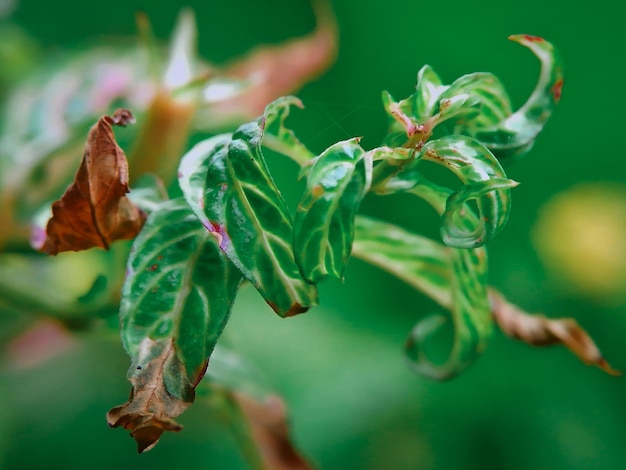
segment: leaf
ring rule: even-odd
[[[216,105],[215,109],[217,114],[225,113],[230,114],[236,113],[240,115],[251,117],[260,115],[268,104],[277,98],[288,94],[322,74],[334,62],[337,52],[337,26],[329,2],[325,0],[318,0],[313,3],[317,19],[317,27],[312,33],[301,38],[293,39],[276,46],[262,46],[242,58],[227,65],[223,71],[224,76],[248,81],[250,85],[248,90]]]
[[[416,87],[416,92],[412,95],[413,105],[413,115],[425,118],[432,115],[436,105],[440,96],[447,88],[442,83],[440,78],[430,66],[424,65],[418,73],[418,79]]]
[[[213,233],[217,239],[220,247],[263,296],[269,305],[281,316],[291,316],[305,311],[317,302],[317,290],[303,279],[295,262],[292,246],[293,233],[291,217],[285,202],[271,177],[261,150],[261,141],[263,134],[263,120],[242,125],[232,136],[218,136],[199,143],[184,156],[179,169],[180,186],[187,201],[207,230]]]
[[[540,61],[541,65],[540,75],[534,90],[524,105],[518,110],[496,125],[485,129],[478,129],[470,134],[484,144],[499,158],[504,158],[522,155],[530,150],[536,137],[543,128],[561,98],[563,82],[563,68],[560,56],[552,44],[544,39],[536,36],[524,35],[515,35],[508,38],[530,49]]]
[[[109,44],[69,53],[56,54],[47,61],[43,61],[33,73],[22,80],[8,95],[0,117],[0,227],[0,247],[8,242],[15,245],[21,245],[28,241],[28,225],[34,213],[44,204],[60,196],[70,183],[78,165],[87,132],[96,120],[115,105],[141,111],[146,105],[152,89],[145,73],[146,65],[143,57],[135,47],[113,46]]]
[[[110,427],[121,427],[131,431],[130,435],[135,439],[140,453],[152,449],[158,442],[165,431],[180,431],[183,427],[172,419],[183,413],[192,404],[194,397],[194,384],[187,375],[183,365],[176,356],[176,351],[172,340],[167,340],[156,341],[146,337],[140,348],[136,360],[139,365],[130,375],[129,379],[133,385],[129,401],[125,404],[111,409],[107,414],[107,421]],[[179,387],[184,394],[181,398],[170,393],[166,386],[167,376],[176,378],[180,383]]]
[[[315,156],[305,145],[300,142],[293,131],[285,126],[285,121],[289,114],[290,108],[293,105],[299,108],[303,108],[302,102],[297,98],[293,96],[285,96],[277,99],[268,105],[265,110],[265,123],[262,141],[263,146],[292,159],[297,163],[301,165],[308,164]]]
[[[208,359],[228,319],[241,276],[238,271],[221,252],[213,236],[206,232],[183,199],[167,201],[150,215],[143,230],[136,239],[128,263],[128,274],[123,290],[120,310],[122,341],[132,360],[129,376],[133,389],[129,402],[110,411],[107,419],[112,427],[124,426],[138,442],[140,452],[153,446],[165,430],[177,430],[181,427],[170,419],[181,414],[194,400],[194,389],[204,374]]]
[[[441,236],[446,245],[458,248],[470,248],[482,246],[491,240],[505,225],[509,217],[511,205],[510,188],[515,187],[518,183],[507,178],[499,162],[489,150],[474,139],[459,135],[428,141],[412,159],[398,161],[392,153],[388,159],[379,163],[374,171],[374,191],[383,194],[412,190],[418,187],[418,192],[430,185],[437,186],[422,175],[419,166],[425,160],[442,166],[455,174],[465,184],[458,191],[450,192],[445,209],[442,213]],[[474,213],[468,202],[475,199],[478,209],[478,214]]]
[[[298,206],[294,223],[294,249],[296,261],[303,275],[309,282],[316,283],[329,274],[338,278],[342,277],[351,252],[354,235],[354,219],[363,198],[368,191],[371,180],[371,161],[358,143],[360,139],[355,138],[335,144],[318,156],[307,169],[307,186]]]
[[[596,365],[609,375],[621,375],[621,373],[611,367],[587,332],[573,319],[568,318],[560,319],[549,319],[542,315],[530,315],[511,303],[495,290],[491,288],[489,295],[495,321],[503,332],[508,336],[517,339],[534,346],[545,346],[557,344],[562,344],[586,364]]]
[[[396,102],[388,92],[383,93],[383,104],[390,118],[390,128],[383,144],[393,147],[406,147],[419,149],[432,137],[436,138],[452,134],[460,134],[477,139],[500,159],[524,154],[530,149],[560,99],[563,82],[562,61],[551,43],[539,37],[526,35],[516,35],[508,38],[529,48],[541,61],[541,71],[537,85],[525,104],[512,114],[509,97],[499,79],[492,74],[483,72],[464,75],[448,86],[443,86],[437,75],[427,65],[420,71],[416,92],[405,99]]]
[[[416,324],[408,338],[405,349],[413,370],[436,380],[450,379],[469,366],[485,348],[492,331],[492,319],[487,297],[487,266],[486,253],[483,248],[464,250],[449,248],[390,224],[373,219],[358,217],[353,255],[388,271],[422,292],[450,311],[454,333],[453,343],[444,363],[436,363],[430,359],[425,344],[430,336],[448,322],[447,318],[441,315],[430,316]],[[446,197],[446,191],[442,190],[433,195],[441,210]]]
[[[45,241],[38,249],[49,254],[55,255],[64,251],[79,251],[94,247],[108,248],[113,241],[134,238],[144,224],[145,216],[125,195],[129,192],[127,162],[123,151],[117,144],[113,134],[112,125],[124,126],[134,120],[130,111],[119,108],[112,117],[104,116],[90,130],[82,161],[71,186],[66,190],[61,199],[52,204],[52,217],[47,224]]]
[[[281,398],[276,395],[270,395],[261,400],[257,400],[245,394],[232,391],[231,396],[247,424],[253,442],[257,448],[257,452],[263,469],[272,470],[309,470],[313,468],[299,453],[291,441],[287,420],[286,406]]]
[[[424,125],[433,114],[438,98],[448,87],[443,85],[439,77],[430,66],[426,65],[418,72],[418,80],[415,93],[397,103],[387,91],[383,92],[382,98],[384,107],[389,117],[389,128],[387,136],[384,140],[385,144],[391,146],[402,146],[407,142],[407,135],[411,138],[415,129],[411,132],[411,127],[417,128],[420,124]]]
[[[449,260],[449,249],[430,239],[407,231],[399,226],[364,216],[357,216],[355,222],[355,237],[352,255],[366,261],[389,272],[432,299],[446,309],[452,308],[452,300],[449,286],[452,273]]]
[[[266,381],[256,368],[237,353],[220,345],[216,349],[206,376],[198,388],[198,397],[222,413],[228,421],[245,457],[251,468],[273,470],[304,470],[312,468],[299,453],[294,444],[288,428],[286,408],[283,400],[268,388]]]
[[[480,72],[462,76],[453,82],[438,98],[437,106],[435,107],[436,119],[436,125],[440,126],[444,122],[453,120],[452,125],[446,127],[444,134],[459,134],[472,135],[473,130],[495,125],[508,117],[511,113],[511,104],[507,93],[499,79],[490,73]]]

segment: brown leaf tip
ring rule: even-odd
[[[136,441],[138,453],[142,453],[152,449],[158,442],[165,431],[176,432],[180,431],[183,427],[175,421],[168,418],[156,416],[150,413],[132,413],[124,414],[125,405],[111,409],[107,415],[107,422],[110,427],[115,428],[121,426],[125,429],[131,431],[130,436]]]
[[[113,115],[107,119],[111,124],[120,126],[124,127],[130,124],[134,124],[136,121],[133,115],[130,110],[124,108],[120,108],[114,111]]]
[[[562,344],[586,364],[591,364],[595,365],[608,374],[614,376],[618,376],[622,374],[610,366],[591,337],[575,320],[570,318],[550,319],[542,315],[532,315],[523,311],[518,307],[508,302],[500,293],[491,289],[489,295],[494,320],[503,332],[509,336],[534,346],[547,346],[555,344]]]

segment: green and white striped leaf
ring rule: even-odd
[[[415,93],[397,103],[388,92],[384,91],[382,95],[383,106],[389,117],[389,128],[388,133],[384,140],[384,144],[391,147],[401,147],[410,139],[410,128],[428,123],[435,110],[439,96],[449,87],[443,85],[439,77],[430,66],[426,65],[418,72],[418,80]]]
[[[441,232],[443,241],[449,246],[460,248],[471,248],[484,245],[494,237],[505,225],[509,217],[511,204],[510,188],[518,185],[515,181],[508,179],[499,162],[488,149],[475,140],[464,136],[457,135],[429,141],[415,157],[402,166],[402,160],[391,159],[381,162],[374,172],[374,191],[380,194],[386,194],[411,190],[419,184],[426,185],[432,184],[420,171],[419,166],[422,161],[428,161],[438,164],[451,171],[463,182],[464,186],[450,195],[446,209],[442,213],[442,221]],[[476,199],[479,214],[477,219],[468,202]]]
[[[123,343],[134,363],[142,352],[141,346],[146,338],[156,341],[172,341],[176,354],[193,384],[202,377],[208,359],[226,322],[242,275],[220,250],[215,238],[206,231],[183,199],[177,199],[164,203],[150,215],[144,227],[133,243],[132,251],[128,261],[127,276],[123,289],[120,310]],[[182,399],[176,377],[167,377],[166,384],[171,383],[168,392]]]
[[[294,224],[294,249],[296,261],[304,277],[311,282],[318,282],[329,274],[341,279],[351,252],[354,233],[354,219],[362,200],[369,188],[371,180],[371,160],[358,143],[359,139],[354,138],[334,144],[316,158],[311,166],[307,168],[307,186],[298,206]]]
[[[449,248],[424,237],[409,232],[395,225],[369,218],[357,217],[353,255],[388,271],[431,298],[450,312],[454,334],[453,345],[445,362],[438,364],[429,359],[424,344],[432,334],[449,321],[447,317],[440,314],[425,318],[414,327],[407,341],[406,352],[414,370],[431,378],[443,380],[453,377],[470,365],[484,349],[493,328],[491,314],[487,297],[487,274],[486,253],[483,248],[464,250]],[[446,190],[431,191],[441,207],[445,202]]]
[[[559,53],[551,43],[540,37],[527,35],[513,35],[509,39],[530,49],[540,61],[541,65],[540,75],[534,90],[524,105],[518,110],[496,125],[485,129],[476,128],[468,133],[490,149],[499,158],[505,158],[523,155],[530,150],[536,137],[540,133],[559,101],[561,96],[563,81],[563,66]]]
[[[417,91],[406,99],[396,102],[387,91],[383,93],[383,104],[390,118],[390,128],[383,144],[393,147],[407,146],[420,148],[428,139],[455,134],[459,134],[475,138],[488,148],[499,158],[504,158],[523,155],[530,150],[537,136],[551,115],[561,96],[563,81],[563,68],[560,56],[552,44],[542,38],[528,35],[513,35],[510,39],[530,49],[540,59],[541,67],[539,79],[533,93],[519,110],[512,112],[508,94],[499,79],[490,73],[481,72],[464,75],[448,86],[444,86],[429,66],[423,67],[418,76]]]
[[[285,126],[285,121],[289,114],[291,106],[295,106],[298,108],[303,108],[302,102],[297,98],[293,96],[280,97],[267,106],[264,115],[264,125],[262,141],[262,145],[278,153],[286,156],[290,158],[300,165],[308,164],[315,156],[296,136],[292,130]]]
[[[473,139],[461,136],[451,136],[429,142],[424,148],[422,154],[424,160],[434,162],[452,171],[465,185],[450,196],[442,220],[441,232],[444,243],[457,248],[471,248],[483,245],[492,239],[504,226],[508,220],[511,208],[510,189],[518,184],[514,181],[507,179],[504,170],[490,151]],[[478,225],[471,231],[467,231],[462,223],[455,222],[456,218],[466,217],[465,212],[471,211],[467,202],[475,199],[478,207]]]
[[[127,277],[123,288],[120,309],[122,342],[133,362],[127,376],[133,386],[129,401],[110,410],[107,415],[108,424],[112,427],[120,426],[128,430],[137,442],[139,453],[152,448],[165,431],[179,431],[182,427],[174,419],[186,410],[195,400],[195,389],[205,373],[209,358],[228,319],[242,275],[221,251],[215,239],[202,226],[183,198],[165,202],[152,212],[134,243],[127,267]]]
[[[357,216],[355,220],[355,237],[352,255],[389,272],[432,299],[446,309],[450,309],[452,305],[452,298],[449,286],[452,274],[449,258],[450,249],[426,237],[412,233],[396,225],[365,216]]]
[[[233,135],[219,136],[197,144],[182,160],[179,172],[181,188],[187,200],[206,228],[216,236],[220,247],[243,274],[259,291],[271,307],[281,316],[288,316],[303,312],[317,303],[317,289],[302,277],[296,264],[292,247],[293,234],[292,221],[285,202],[271,177],[260,148],[263,132],[260,121],[242,125]]]
[[[454,82],[440,95],[435,109],[436,117],[436,124],[440,133],[446,134],[468,134],[473,130],[495,125],[499,123],[511,114],[510,100],[507,93],[499,79],[492,74],[479,72],[462,76]],[[445,126],[445,130],[439,128]]]

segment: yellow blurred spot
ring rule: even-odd
[[[581,184],[559,194],[541,208],[532,235],[534,244],[541,259],[551,274],[567,287],[581,294],[601,301],[610,302],[623,298],[626,294],[626,185],[599,182]]]

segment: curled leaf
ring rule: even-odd
[[[442,217],[442,239],[447,245],[459,248],[470,248],[482,246],[492,239],[505,225],[509,217],[511,205],[510,188],[518,184],[506,178],[506,174],[497,160],[489,150],[473,139],[458,135],[430,141],[424,148],[423,159],[441,165],[453,172],[465,185],[447,199],[447,208]],[[471,231],[464,226],[469,215],[463,213],[471,210],[466,203],[472,199],[476,200],[478,208],[478,222]],[[458,221],[453,217],[456,213],[464,220]]]
[[[452,378],[469,366],[485,348],[492,329],[492,320],[487,298],[487,263],[484,248],[465,250],[450,248],[391,224],[358,216],[353,255],[371,263],[395,275],[431,298],[449,311],[452,322],[440,314],[422,319],[411,331],[405,348],[411,367],[417,372],[437,380],[444,380]],[[444,362],[433,361],[426,345],[431,335],[435,335],[446,324],[453,328],[453,343]],[[443,191],[433,196],[442,211],[447,192]]]
[[[113,134],[112,125],[124,126],[134,121],[131,112],[125,109],[118,109],[112,117],[104,116],[90,129],[82,161],[71,186],[66,190],[61,199],[52,204],[52,217],[48,222],[46,229],[46,239],[38,249],[52,255],[65,251],[79,251],[94,247],[109,249],[110,244],[116,240],[131,239],[140,231],[145,220],[145,215],[125,196],[129,192],[128,179],[128,165],[124,152],[118,145]]]
[[[318,282],[329,274],[338,278],[342,277],[350,255],[354,234],[354,219],[363,198],[369,188],[371,177],[371,161],[358,143],[359,139],[350,139],[333,145],[312,161],[312,165],[307,168],[307,186],[298,206],[294,223],[294,250],[296,260],[304,277],[310,282]]]
[[[458,134],[465,133],[466,129],[479,129],[498,124],[511,114],[510,99],[500,80],[491,73],[479,72],[462,76],[456,80],[439,96],[435,119],[438,126],[447,121],[452,122],[451,126],[447,124],[447,133]]]
[[[502,331],[509,336],[535,346],[547,346],[557,344],[562,344],[585,363],[595,365],[610,375],[621,375],[620,371],[614,370],[602,355],[599,349],[589,335],[575,320],[570,318],[556,319],[550,319],[542,315],[530,315],[509,302],[499,293],[491,288],[489,295],[494,319]]]
[[[484,129],[478,128],[469,133],[490,149],[499,158],[504,158],[522,155],[531,149],[536,137],[543,128],[561,98],[563,83],[563,66],[559,53],[551,43],[540,37],[528,35],[513,35],[508,38],[526,47],[540,60],[541,66],[540,76],[534,90],[524,105],[518,110],[496,125]]]
[[[455,174],[465,184],[456,192],[448,191],[445,211],[442,210],[441,229],[442,239],[446,245],[457,248],[472,248],[485,245],[504,227],[509,217],[511,205],[510,189],[518,184],[515,181],[508,179],[500,163],[488,149],[475,139],[460,135],[453,135],[429,141],[409,159],[398,159],[398,152],[388,152],[386,158],[373,169],[373,190],[380,194],[389,194],[408,190],[418,193],[430,186],[439,191],[438,186],[427,179],[423,174],[420,166],[424,160],[441,166]],[[467,203],[475,199],[478,210],[477,215]]]
[[[300,165],[304,165],[316,156],[296,137],[294,132],[285,125],[285,121],[289,114],[291,105],[299,108],[303,108],[302,102],[297,98],[293,96],[285,96],[275,100],[267,106],[264,113],[265,119],[265,124],[262,145],[265,147],[290,158]]]
[[[309,470],[313,468],[299,453],[291,441],[288,428],[286,407],[282,399],[276,395],[270,395],[261,400],[257,400],[248,395],[236,391],[231,393],[232,400],[238,407],[249,428],[250,435],[255,446],[263,469],[272,470]]]
[[[139,452],[143,452],[154,447],[165,431],[180,431],[183,427],[172,419],[180,415],[192,404],[194,397],[194,385],[190,380],[186,373],[185,367],[177,357],[173,340],[167,339],[157,341],[146,337],[139,347],[139,353],[136,360],[137,365],[131,369],[130,380],[133,385],[129,401],[123,405],[111,409],[107,414],[107,421],[110,426],[115,428],[120,426],[130,431],[131,436],[136,440]],[[166,384],[167,376],[177,377],[181,384],[181,388],[184,392],[184,396],[177,396],[170,393]]]

